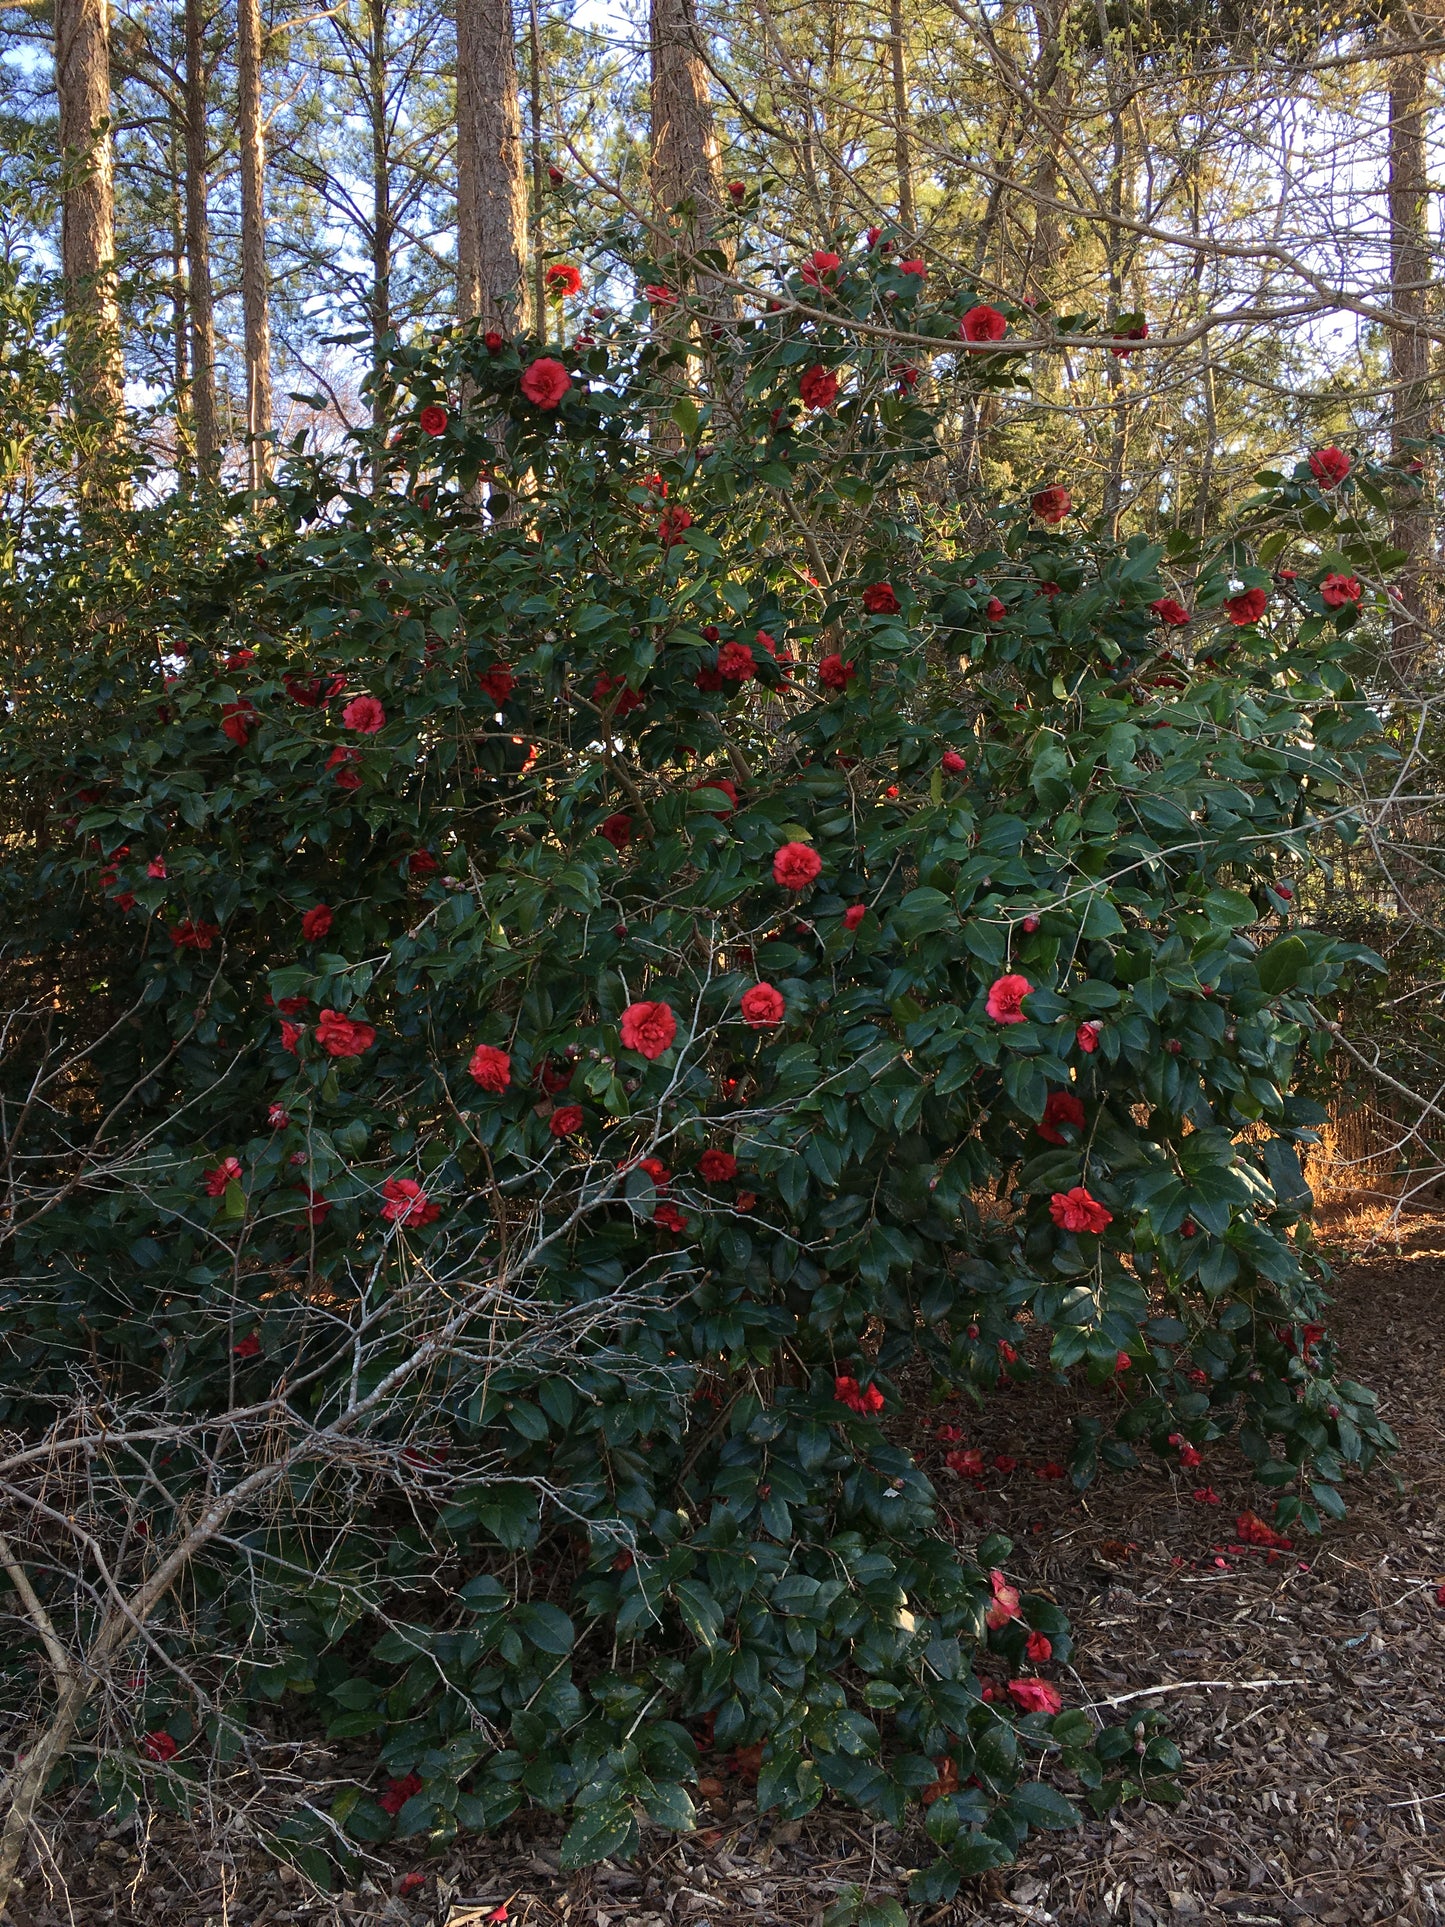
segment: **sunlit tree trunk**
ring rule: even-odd
[[[388,128],[387,14],[385,0],[369,0],[367,19],[367,110],[370,137],[372,206],[371,239],[372,283],[370,305],[373,367],[379,372],[384,355],[383,345],[392,328],[391,283],[394,234]],[[379,393],[373,401],[374,426],[384,426]]]
[[[714,245],[721,198],[716,132],[693,0],[651,0],[651,161],[654,210],[663,247],[676,253],[683,268],[698,249]]]
[[[114,211],[111,144],[109,135],[110,95],[109,17],[107,0],[54,0],[54,30],[60,142],[63,156],[61,256],[67,324],[67,365],[74,413],[91,428],[99,448],[113,447],[119,440],[122,420],[123,384],[115,278]]]
[[[1425,133],[1427,69],[1425,55],[1408,52],[1391,61],[1389,111],[1389,203],[1393,326],[1390,337],[1392,455],[1407,464],[1421,452],[1409,446],[1430,434],[1431,422],[1429,342],[1420,325],[1426,314],[1430,274]],[[1400,598],[1392,628],[1391,655],[1397,669],[1406,670],[1420,649],[1423,623],[1428,619],[1428,565],[1431,525],[1422,491],[1401,499],[1393,518],[1392,542],[1409,557],[1398,580]]]
[[[262,103],[263,35],[260,0],[238,0],[237,51],[241,208],[241,266],[246,384],[246,429],[251,487],[261,488],[270,469],[270,445],[266,439],[272,427],[269,308],[265,237],[265,130]]]
[[[902,0],[890,0],[889,47],[892,79],[895,162],[897,178],[898,223],[906,232],[913,233],[916,224],[912,180],[911,134],[903,26]]]
[[[516,320],[521,302],[526,247],[527,207],[515,48],[515,31],[511,0],[457,0],[458,232],[458,312],[463,320],[479,319],[486,324]]]
[[[184,0],[185,227],[191,336],[191,394],[197,461],[201,474],[214,474],[218,465],[219,445],[215,377],[214,318],[209,249],[208,154],[203,24],[200,0]]]

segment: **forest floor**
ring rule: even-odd
[[[1163,1468],[1109,1476],[1083,1496],[1032,1469],[1068,1455],[1069,1394],[1000,1397],[967,1441],[1018,1461],[1018,1470],[977,1487],[947,1474],[926,1428],[912,1441],[934,1474],[962,1537],[988,1525],[1012,1536],[1011,1574],[1057,1598],[1072,1618],[1078,1650],[1059,1682],[1073,1703],[1119,1700],[1165,1709],[1184,1758],[1181,1806],[1136,1805],[1065,1834],[1034,1836],[1017,1865],[966,1887],[952,1904],[919,1911],[922,1927],[1097,1927],[1116,1922],[1136,1927],[1273,1927],[1309,1922],[1348,1927],[1445,1922],[1445,1609],[1436,1599],[1445,1569],[1445,1218],[1414,1219],[1399,1241],[1347,1217],[1330,1229],[1344,1248],[1333,1318],[1352,1375],[1375,1387],[1403,1446],[1394,1473],[1354,1481],[1347,1521],[1283,1554],[1241,1547],[1233,1535],[1236,1514],[1260,1502],[1237,1456],[1220,1450],[1203,1469],[1221,1505],[1195,1503],[1186,1482]],[[437,1860],[400,1846],[355,1894],[320,1898],[271,1862],[200,1853],[160,1823],[143,1838],[85,1827],[49,1841],[56,1857],[45,1872],[33,1866],[10,1915],[18,1927],[478,1927],[501,1904],[514,1927],[806,1927],[845,1889],[901,1898],[920,1843],[833,1807],[787,1825],[760,1816],[738,1781],[715,1780],[696,1835],[646,1837],[636,1864],[558,1873],[555,1828],[535,1820]]]

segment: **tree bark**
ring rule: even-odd
[[[895,161],[898,185],[898,215],[900,227],[911,235],[916,226],[912,181],[911,136],[903,30],[902,0],[890,0],[890,49],[892,76]]]
[[[693,278],[687,264],[699,248],[713,245],[721,202],[717,142],[706,67],[701,54],[693,0],[650,0],[651,69],[651,161],[654,210],[663,252],[678,253],[687,278]]]
[[[63,160],[61,256],[67,324],[67,360],[72,406],[77,417],[92,425],[102,446],[117,443],[122,428],[123,382],[115,276],[113,175],[109,132],[110,98],[109,10],[107,0],[55,0],[54,20],[59,129]]]
[[[188,269],[191,344],[191,397],[198,468],[203,476],[216,473],[219,451],[215,378],[214,316],[209,251],[206,81],[201,0],[185,0],[184,14],[185,188],[185,232]]]
[[[263,38],[260,0],[238,0],[237,58],[241,204],[241,272],[246,380],[246,426],[250,486],[260,489],[269,475],[271,451],[268,437],[272,427],[269,310],[264,221],[265,134],[261,89]]]
[[[367,109],[370,125],[372,173],[372,221],[371,226],[372,286],[370,304],[373,371],[379,377],[386,352],[382,345],[391,332],[392,316],[390,299],[394,232],[388,126],[387,0],[368,0]],[[388,422],[379,387],[373,394],[373,427],[380,432]]]
[[[1430,435],[1432,421],[1428,338],[1419,327],[1427,312],[1430,273],[1425,135],[1427,66],[1424,54],[1408,53],[1391,62],[1389,101],[1389,206],[1393,327],[1389,338],[1392,391],[1391,437],[1393,458],[1404,465],[1424,454],[1409,445]],[[1402,497],[1393,515],[1392,542],[1408,556],[1398,583],[1400,595],[1392,623],[1391,658],[1398,672],[1407,671],[1421,648],[1429,615],[1430,516],[1421,490]],[[1404,30],[1413,40],[1418,37],[1407,17]]]
[[[515,324],[520,306],[526,249],[527,207],[515,48],[515,30],[511,0],[456,0],[458,155],[458,315],[464,320]]]

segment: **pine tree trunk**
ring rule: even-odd
[[[184,238],[184,184],[183,133],[173,114],[168,125],[169,212],[171,223],[170,246],[171,269],[170,288],[172,376],[175,399],[175,465],[178,476],[183,478],[190,473],[194,452],[186,400],[189,388],[188,302]]]
[[[272,427],[269,312],[264,223],[265,137],[261,86],[263,39],[260,0],[238,0],[237,58],[241,204],[241,272],[246,380],[246,428],[251,488],[262,488],[269,472],[271,448],[267,439]]]
[[[457,0],[458,232],[458,313],[463,320],[479,319],[486,325],[518,322],[526,247],[527,208],[515,49],[515,32],[511,0]]]
[[[110,113],[109,13],[107,0],[55,0],[54,27],[60,141],[63,157],[61,256],[67,324],[67,359],[72,405],[77,416],[94,427],[102,444],[114,444],[120,437],[124,389],[115,280],[112,156],[107,124]]]
[[[1423,455],[1408,445],[1429,436],[1431,425],[1429,341],[1418,325],[1426,315],[1430,267],[1427,225],[1428,190],[1425,145],[1427,57],[1414,52],[1395,58],[1390,67],[1389,120],[1389,205],[1393,326],[1390,337],[1390,366],[1392,385],[1392,456],[1403,465]],[[1402,498],[1393,516],[1392,541],[1408,558],[1399,579],[1400,598],[1392,625],[1391,660],[1401,674],[1408,670],[1423,644],[1422,624],[1429,620],[1428,568],[1431,520],[1421,491]]]
[[[912,184],[911,138],[903,28],[902,0],[890,0],[890,29],[889,36],[892,76],[895,157],[898,186],[898,215],[900,227],[907,233],[914,233],[915,214]]]
[[[679,258],[679,281],[694,278],[688,264],[699,248],[713,245],[721,200],[715,126],[692,0],[651,0],[651,159],[654,208],[664,252],[674,251]],[[706,273],[696,279],[705,285]]]
[[[214,318],[209,253],[206,87],[201,0],[185,0],[184,17],[185,67],[184,77],[186,185],[185,200],[185,233],[188,271],[191,344],[191,396],[198,468],[203,475],[215,474],[219,449],[215,380]]]
[[[372,427],[380,435],[385,433],[391,417],[379,381],[387,355],[385,344],[392,330],[391,283],[395,230],[388,118],[388,23],[387,0],[369,0],[367,15],[368,28],[366,108],[370,123],[372,208],[371,237],[372,284],[370,302],[372,369],[378,380],[372,395]],[[384,472],[378,456],[377,476]]]

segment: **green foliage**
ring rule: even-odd
[[[1204,1448],[1232,1432],[1304,1527],[1389,1440],[1366,1390],[1333,1377],[1299,1155],[1321,1113],[1291,1093],[1297,1058],[1350,965],[1375,960],[1291,919],[1285,878],[1299,879],[1377,734],[1350,681],[1346,623],[1297,586],[1258,624],[1161,641],[1162,550],[1000,509],[988,547],[918,532],[910,479],[935,450],[931,419],[886,352],[783,316],[696,341],[718,402],[675,407],[685,348],[638,312],[577,352],[558,408],[526,399],[527,347],[459,336],[393,357],[377,412],[404,427],[341,469],[297,455],[261,537],[166,503],[107,546],[56,529],[28,557],[4,771],[27,810],[5,871],[14,969],[58,971],[63,1015],[24,1027],[14,1084],[70,1054],[26,1117],[5,1321],[7,1425],[37,1431],[68,1410],[78,1378],[145,1441],[117,1461],[95,1531],[122,1577],[186,1531],[199,1478],[228,1491],[284,1455],[284,1474],[192,1557],[187,1610],[157,1624],[166,1649],[210,1670],[235,1721],[262,1702],[374,1758],[388,1784],[287,1822],[284,1843],[314,1873],[339,1844],[493,1827],[525,1802],[568,1815],[567,1865],[632,1850],[642,1820],[689,1828],[699,1742],[757,1756],[761,1808],[801,1816],[830,1792],[899,1823],[917,1809],[939,1854],[917,1891],[936,1900],[1078,1809],[1164,1789],[1178,1755],[1149,1720],[1102,1730],[1036,1685],[1030,1631],[1068,1657],[1067,1621],[1042,1597],[999,1615],[1007,1541],[960,1553],[935,1530],[935,1491],[886,1425],[903,1398],[1031,1379],[1026,1333],[1048,1333],[1051,1369],[1101,1382],[1131,1362],[1112,1437],[1082,1429],[1073,1474]],[[1351,491],[1326,499],[1303,472],[1256,503],[1251,538],[1338,517],[1366,541]],[[861,311],[883,285],[942,341],[957,322],[877,261],[852,268],[835,298]],[[1187,561],[1204,607],[1269,574],[1229,546]],[[138,1708],[138,1732],[183,1716],[162,1679]],[[836,406],[804,408],[799,373],[836,373]],[[1103,1218],[1069,1231],[1064,1195],[1083,1188]],[[1006,977],[1026,979],[1014,1022],[989,1007]]]

